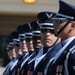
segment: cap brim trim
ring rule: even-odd
[[[42,33],[39,31],[33,31],[32,33],[34,34],[35,33]]]
[[[40,26],[44,25],[53,26],[53,23],[40,23]]]
[[[73,21],[74,17],[61,14],[56,14],[56,16],[55,16],[51,19],[57,20],[57,19],[61,20],[65,20],[72,19]]]
[[[18,39],[13,39],[13,41],[21,41]]]
[[[40,26],[41,29],[54,29],[53,23],[41,23]]]
[[[32,33],[25,33],[25,35],[32,35]]]
[[[25,34],[19,34],[19,38],[21,36],[25,36]]]
[[[9,45],[13,45],[15,43],[13,42],[9,42]]]

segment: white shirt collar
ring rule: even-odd
[[[75,36],[71,37],[67,39],[62,41],[63,46],[64,45],[70,40],[71,40],[75,38]]]

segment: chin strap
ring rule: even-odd
[[[49,48],[55,45],[57,42],[59,38],[57,38],[54,44],[51,46]]]
[[[57,36],[67,27],[67,26],[71,21],[71,19],[69,19],[69,20],[58,32],[54,35]]]

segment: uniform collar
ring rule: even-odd
[[[43,47],[43,54],[44,54],[48,51],[49,47]]]
[[[30,55],[36,51],[29,51],[29,55]]]
[[[65,40],[64,40],[60,42],[64,45],[63,46],[69,41],[75,38],[75,36],[71,37]]]

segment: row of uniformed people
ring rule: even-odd
[[[16,32],[11,33],[11,35],[10,35],[12,39],[11,40],[12,40],[12,44],[11,47],[7,47],[10,48],[10,49],[13,48],[14,43],[17,44],[19,46],[19,50],[22,50],[22,54],[21,51],[17,54],[22,56],[19,57],[18,60],[16,60],[17,61],[16,63],[14,62],[13,66],[11,67],[12,69],[15,68],[16,65],[17,65],[17,69],[16,70],[18,69],[18,70],[23,67],[24,63],[28,62],[28,60],[32,59],[36,55],[36,53],[38,53],[39,50],[42,47],[41,40],[40,39],[42,38],[40,37],[40,31],[39,30],[38,22],[37,21],[33,21],[32,24],[33,25],[33,36],[32,36],[32,30],[29,24],[24,24],[25,25],[19,26],[17,28],[18,33]],[[32,43],[32,37],[33,37],[34,40],[33,40],[33,43]],[[18,39],[18,33],[19,33],[19,39]],[[9,45],[11,41],[9,40]],[[33,48],[33,43],[34,43],[34,48]],[[35,49],[36,53],[34,52],[34,49]],[[13,43],[13,39],[15,42]],[[33,53],[33,55],[31,55]],[[6,49],[9,50],[9,49]],[[35,24],[37,24],[35,25]],[[25,29],[23,30],[23,29]],[[21,64],[23,64],[21,65]],[[10,39],[10,38],[9,38]],[[20,45],[20,46],[19,45]],[[11,50],[10,50],[11,51]],[[12,50],[13,51],[13,50]],[[33,52],[34,52],[34,53]],[[15,55],[15,54],[14,54]],[[31,55],[31,56],[30,55]],[[30,56],[30,57],[29,57]],[[28,57],[28,58],[27,58]],[[27,58],[27,59],[26,58]],[[26,59],[26,60],[25,59]],[[25,61],[24,60],[25,60]],[[13,66],[14,66],[14,67]],[[17,71],[16,71],[17,72]],[[11,73],[11,72],[10,72]],[[8,74],[7,75],[8,75]]]
[[[27,46],[30,46],[30,48],[29,48],[30,50],[33,49],[32,47],[32,45],[34,45],[34,50],[36,51],[32,54],[32,52],[31,51],[29,51],[29,57],[27,59],[25,58],[24,61],[21,62],[19,65],[20,67],[19,68],[21,69],[20,70],[19,73],[17,73],[21,75],[23,72],[25,73],[25,72],[27,72],[27,65],[29,60],[29,61],[36,56],[36,53],[38,53],[39,49],[42,47],[41,41],[40,41],[41,37],[40,37],[40,31],[39,31],[39,27],[38,24],[37,24],[38,22],[37,21],[34,21],[32,22],[32,25],[36,26],[34,28],[35,30],[33,30],[33,37],[31,33],[29,33],[28,32],[24,35],[28,37],[25,37],[24,41],[26,39],[26,44],[27,44]],[[30,31],[31,32],[31,30],[28,29],[28,30],[26,26],[21,29],[23,30],[23,28],[25,29],[26,27],[27,31]],[[32,44],[32,38],[33,38],[33,44]],[[29,23],[29,26],[31,28]],[[29,45],[29,43],[31,44]],[[29,42],[29,41],[31,41]],[[36,25],[35,24],[36,24]],[[33,28],[33,27],[32,28]],[[25,31],[26,32],[26,31]]]
[[[48,55],[44,57],[40,62],[34,71],[34,75],[75,75],[75,6],[72,5],[65,2],[61,0],[59,2],[59,7],[60,5],[58,13],[54,13],[50,14],[50,15],[46,13],[48,15],[49,15],[48,19],[46,20],[45,18],[44,24],[47,20],[48,21],[51,23],[51,19],[53,22],[52,21],[54,28],[54,32],[55,36],[58,36],[56,37],[61,38],[61,42],[57,43],[59,44],[54,45],[50,48],[46,54]],[[50,16],[54,14],[55,14],[55,16]],[[42,25],[41,23],[40,25]]]
[[[15,61],[12,65],[9,70],[9,73],[7,74],[14,74],[12,73],[17,74],[21,74],[19,75],[32,73],[35,75],[36,74],[40,71],[37,70],[40,70],[37,68],[40,67],[39,65],[41,62],[43,58],[47,56],[48,57],[46,53],[51,46],[52,49],[52,45],[53,46],[58,42],[58,38],[54,36],[54,29],[52,21],[46,20],[47,21],[43,20],[45,17],[45,20],[47,16],[48,18],[48,15],[52,14],[48,12],[47,13],[43,12],[41,13],[39,13],[37,17],[38,17],[39,20],[40,18],[40,14],[42,14],[46,16],[39,21],[41,21],[40,25],[41,33],[41,37],[40,34],[40,30],[36,30],[37,28],[40,29],[36,26],[35,25],[39,25],[39,22],[37,21],[31,22],[31,24],[25,24],[21,26],[17,27],[17,32],[18,30],[19,34],[20,47],[22,51],[22,56],[20,57],[16,60]],[[12,33],[11,36],[13,40],[19,40],[14,37],[15,33]],[[31,26],[34,30],[35,29],[35,32],[33,29],[33,36],[31,32]],[[38,40],[38,43],[36,43],[35,39],[41,39],[41,41]],[[39,46],[41,49],[39,52],[40,53],[38,53],[37,49],[38,49]],[[35,51],[32,55],[33,50],[37,51],[35,54]],[[42,48],[41,42],[42,41],[43,46]],[[32,59],[33,57],[34,59],[30,61],[30,59]],[[33,45],[32,42],[32,37],[33,39]],[[36,57],[36,54],[37,52],[38,54]],[[31,47],[29,46],[32,45]],[[34,49],[33,47],[34,44]],[[29,54],[28,52],[29,49]],[[33,27],[35,26],[35,28]],[[26,46],[27,44],[27,48]],[[28,47],[28,51],[27,49]],[[33,66],[32,64],[33,62]],[[38,72],[36,72],[36,71],[38,71]],[[28,62],[29,61],[31,62]]]
[[[38,27],[36,27],[34,28],[33,25],[35,26],[36,24],[32,22],[32,23],[21,26],[18,28],[17,29],[19,33],[20,47],[22,51],[22,55],[20,60],[18,60],[19,58],[15,61],[17,62],[16,64],[14,63],[10,66],[8,72],[9,70],[9,74],[7,74],[7,75],[11,74],[9,75],[75,75],[75,45],[74,46],[75,40],[75,6],[73,6],[69,4],[64,2],[65,1],[60,0],[59,2],[60,6],[58,13],[48,12],[42,12],[37,15],[38,20],[39,20],[38,22],[36,21],[37,24],[40,25],[40,37],[39,37],[41,41],[40,40],[40,44],[38,47],[39,41],[37,45],[35,41],[36,40],[33,40],[39,36],[36,37],[36,34],[37,36],[39,31],[35,31],[34,33],[34,30],[31,32],[33,33],[31,36],[31,33],[28,28],[28,27],[25,27],[28,25],[31,30],[31,28],[34,29],[36,28]],[[30,39],[33,43],[33,46],[35,47],[28,47],[30,46],[28,42]],[[27,52],[26,46],[27,44],[28,51]],[[36,49],[39,48],[39,50]],[[24,45],[25,43],[26,45]],[[34,48],[34,52],[33,50]]]
[[[9,70],[9,74],[13,74],[14,73],[22,75],[21,74],[27,74],[28,73],[29,74],[29,71],[30,73],[33,71],[33,74],[35,75],[36,72],[36,68],[38,64],[41,62],[42,59],[45,57],[45,55],[48,55],[46,53],[48,51],[48,48],[49,48],[54,45],[55,43],[57,43],[58,40],[58,38],[54,36],[54,27],[53,27],[53,23],[49,21],[46,21],[42,19],[42,20],[40,20],[42,22],[40,23],[40,29],[41,29],[41,36],[40,36],[40,31],[39,30],[35,31],[33,30],[33,37],[32,37],[32,31],[31,30],[32,30],[31,27],[36,30],[36,28],[39,28],[34,25],[39,25],[39,22],[37,21],[32,22],[30,24],[24,24],[24,25],[17,27],[17,31],[19,32],[19,41],[20,41],[20,47],[22,51],[22,56],[18,58],[17,60],[15,60],[15,62],[12,65]],[[34,50],[36,51],[38,49],[38,45],[39,45],[40,49],[42,45],[41,45],[41,41],[42,41],[43,46],[42,49],[39,51],[39,54],[38,51],[35,53],[35,52],[32,54],[33,51]],[[15,39],[15,37],[14,37],[15,33],[12,33],[11,36],[13,40],[17,40],[17,39]],[[35,42],[35,40],[37,38],[37,39],[41,39],[41,41],[38,41],[38,44]],[[32,62],[35,63],[33,64],[34,65],[34,67],[32,66],[31,67],[29,66],[29,67],[27,66],[27,63],[28,65],[31,65],[32,64]],[[46,18],[48,14],[51,14],[51,13],[49,13],[46,15],[46,13],[44,12],[42,14],[44,14]],[[34,58],[33,61],[30,61],[32,58]],[[38,14],[38,18],[41,13]],[[33,38],[33,44],[32,44],[32,38]],[[38,53],[38,55],[36,56],[36,53]],[[30,61],[29,64],[28,64],[28,61]],[[33,44],[34,44],[34,48],[33,48]],[[34,28],[34,26],[36,27]],[[27,48],[29,49],[27,50]],[[28,53],[28,51],[30,52]],[[26,46],[27,45],[27,47]],[[28,69],[27,68],[28,67]],[[38,38],[37,37],[38,37]],[[32,45],[32,46],[31,46]],[[34,49],[35,48],[35,49]],[[36,57],[35,56],[36,56]],[[35,58],[34,57],[35,57]],[[21,59],[20,58],[21,58]],[[20,60],[19,59],[20,59]],[[40,61],[39,61],[40,60]],[[26,67],[27,66],[27,67]],[[27,69],[27,70],[26,69]],[[14,70],[14,71],[13,71]],[[35,71],[34,71],[35,70]],[[24,72],[24,73],[23,73]]]

